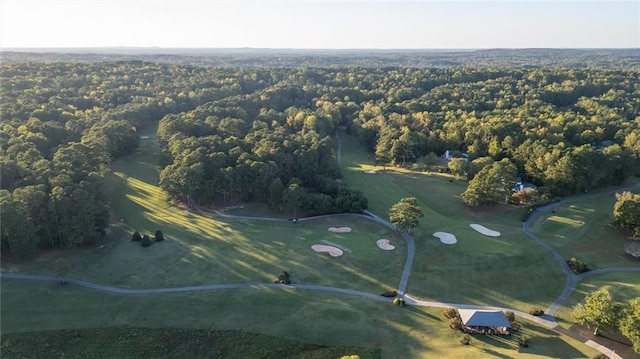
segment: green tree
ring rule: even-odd
[[[389,213],[389,220],[394,226],[400,230],[409,230],[418,226],[420,217],[421,219],[424,215],[422,207],[418,203],[416,197],[407,197],[400,200],[400,201],[392,206]]]
[[[494,205],[498,203],[502,200],[507,201],[512,192],[512,188],[515,184],[517,168],[506,158],[498,162],[495,162],[484,167],[478,173],[469,183],[468,187],[462,194],[462,199],[465,204],[473,207],[481,205]]]
[[[640,354],[640,297],[632,298],[628,303],[628,307],[624,309],[621,315],[619,326],[621,333],[631,341],[635,352]]]
[[[164,240],[164,236],[162,231],[161,230],[157,230],[155,233],[155,241],[157,242],[162,241]]]
[[[456,179],[458,179],[460,175],[464,175],[467,169],[467,159],[463,158],[452,158],[448,163],[448,167],[451,171],[456,177]]]
[[[572,314],[572,318],[582,324],[586,324],[588,328],[594,328],[594,335],[598,335],[599,328],[614,328],[618,325],[619,311],[620,313],[619,306],[613,303],[610,293],[605,289],[601,289],[586,296],[583,302],[576,305]]]
[[[635,237],[640,237],[640,194],[633,193],[628,191],[616,194],[616,201],[613,212],[615,224],[623,228],[628,229],[632,232]]]

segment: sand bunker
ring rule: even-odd
[[[338,233],[346,233],[351,232],[351,228],[349,227],[330,227],[327,229],[331,232]]]
[[[394,250],[395,248],[395,246],[394,246],[389,243],[390,241],[387,239],[379,239],[376,243],[378,247],[384,250]]]
[[[149,136],[148,136],[142,135],[144,136],[140,136],[140,139],[149,139]]]
[[[350,252],[352,251],[348,248],[335,243],[331,242],[327,240],[321,240],[321,242],[327,245],[332,246],[338,248],[344,252],[352,253]]]
[[[377,172],[373,170],[367,170],[363,172],[366,174],[376,174]]]
[[[338,257],[343,255],[343,251],[340,249],[332,246],[322,245],[312,245],[311,247],[314,251],[318,252],[323,253],[325,252],[330,254],[333,257]]]
[[[439,238],[442,243],[447,244],[455,244],[457,241],[456,237],[453,234],[445,232],[435,232],[432,236]]]
[[[481,225],[477,224],[470,224],[470,227],[482,234],[486,236],[494,237],[498,237],[502,234],[500,232],[489,229]]]

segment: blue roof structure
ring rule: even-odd
[[[476,310],[470,309],[459,309],[458,311],[463,324],[467,326],[474,327],[501,327],[512,328],[509,322],[501,311]]]

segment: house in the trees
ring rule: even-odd
[[[462,322],[463,330],[468,333],[481,334],[493,334],[508,335],[511,325],[502,311],[479,310],[467,309],[459,309],[458,311]]]
[[[456,150],[446,150],[444,154],[445,160],[446,158],[447,162],[451,161],[454,158],[463,158],[468,161],[469,157],[469,155],[463,152]]]
[[[519,177],[518,177],[515,184],[513,188],[513,192],[517,192],[527,190],[537,190],[537,186],[531,183],[527,183],[522,181],[523,180]]]

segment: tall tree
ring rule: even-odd
[[[616,194],[616,201],[613,212],[615,220],[615,224],[623,228],[629,229],[633,234],[636,237],[640,238],[640,194],[633,193],[625,190],[624,192]]]
[[[473,207],[483,205],[494,205],[498,203],[502,200],[507,201],[512,192],[512,189],[515,183],[517,168],[506,158],[500,161],[492,163],[482,168],[477,174],[469,183],[468,187],[462,194],[462,199],[465,204]]]
[[[589,329],[593,327],[594,331],[593,334],[597,336],[599,329],[606,328],[615,328],[618,323],[619,314],[620,310],[619,306],[613,303],[610,293],[605,289],[601,289],[586,296],[583,302],[576,305],[572,314],[572,318],[582,324],[586,324]]]
[[[635,352],[640,354],[640,296],[632,299],[628,301],[628,306],[622,313],[619,325],[621,333],[631,341]]]
[[[402,199],[390,208],[389,217],[390,222],[400,230],[405,230],[410,231],[411,228],[416,228],[419,224],[419,219],[424,216],[423,209],[418,203],[416,197],[407,197]]]

